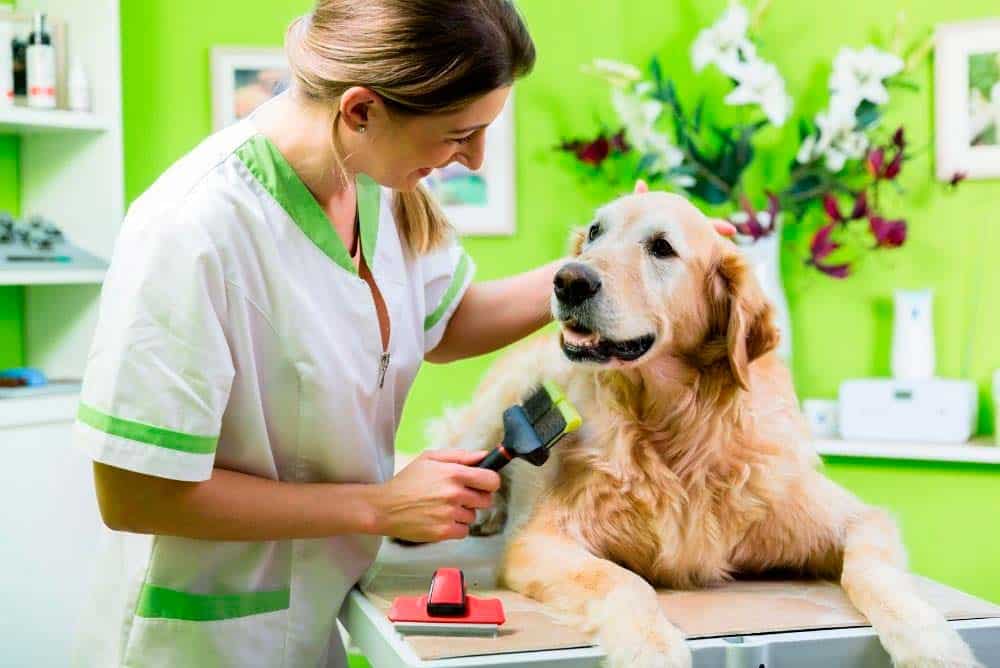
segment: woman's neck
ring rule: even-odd
[[[254,126],[275,145],[326,213],[348,248],[353,237],[355,197],[353,178],[346,174],[336,160],[331,140],[331,115],[329,107],[306,100],[292,91],[287,91],[257,109],[253,117]]]

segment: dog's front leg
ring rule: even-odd
[[[916,595],[905,567],[905,555],[895,523],[882,511],[870,508],[849,523],[845,537],[842,585],[854,605],[868,618],[897,668],[968,668],[981,666],[969,648],[938,611]]]
[[[501,569],[501,578],[506,586],[551,607],[572,623],[588,633],[595,634],[600,645],[607,655],[609,668],[688,668],[691,664],[691,655],[682,633],[670,623],[661,609],[654,589],[638,575],[610,561],[595,556],[554,527],[553,523],[544,519],[544,511],[532,519],[509,545]]]

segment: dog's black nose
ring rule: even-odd
[[[557,299],[568,306],[576,306],[592,297],[600,290],[601,284],[600,278],[595,271],[586,265],[576,262],[571,262],[561,268],[554,277],[554,289]]]

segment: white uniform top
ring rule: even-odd
[[[390,205],[390,193],[362,174],[357,179],[361,250],[384,299],[392,327],[387,352],[383,348],[373,297],[323,210],[272,143],[246,120],[208,139],[165,173],[128,211],[103,288],[98,326],[86,368],[75,440],[96,461],[145,474],[187,481],[206,481],[215,466],[276,480],[302,482],[379,483],[392,477],[394,438],[405,398],[425,353],[437,345],[475,270],[457,242],[420,257],[404,252]],[[79,663],[88,666],[346,666],[335,618],[346,594],[377,554],[380,537],[355,534],[323,539],[225,542],[109,532],[103,574],[80,640]]]

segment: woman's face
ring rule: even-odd
[[[412,191],[432,170],[457,162],[474,171],[482,165],[485,149],[485,134],[487,126],[495,120],[502,110],[510,91],[510,87],[502,87],[487,93],[459,111],[442,114],[404,117],[382,113],[373,115],[366,130],[372,143],[372,164],[361,170],[383,185],[401,191]]]

